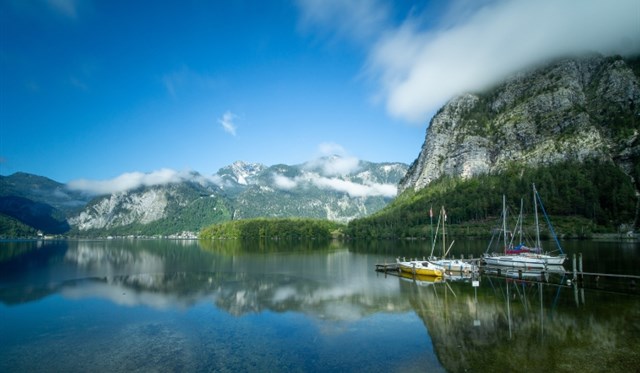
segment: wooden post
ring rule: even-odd
[[[576,255],[574,252],[572,260],[573,275],[573,279],[575,282],[577,278],[576,261]]]
[[[583,281],[583,268],[582,253],[578,253],[578,270],[580,274],[580,280]]]

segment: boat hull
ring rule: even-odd
[[[475,270],[475,266],[469,263],[454,259],[443,259],[439,260],[436,260],[432,262],[434,264],[449,272],[471,273]]]
[[[544,269],[550,267],[562,266],[567,257],[563,256],[554,256],[534,254],[521,254],[519,255],[508,255],[484,256],[483,259],[486,265],[498,266],[514,268],[537,269]]]
[[[404,281],[415,283],[421,286],[427,286],[442,282],[444,277],[432,276],[418,275],[414,275],[410,273],[404,272],[400,272],[400,277],[401,281],[406,282]]]
[[[398,262],[398,268],[400,272],[424,276],[428,276],[439,277],[443,276],[443,270],[427,262],[413,261],[409,262]]]

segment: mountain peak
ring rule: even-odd
[[[224,167],[218,171],[218,175],[220,175],[224,180],[233,182],[242,185],[248,185],[251,178],[257,175],[265,169],[266,169],[266,166],[260,163],[251,163],[239,160],[232,163],[231,165]]]
[[[534,70],[516,74],[488,92],[461,95],[449,101],[431,120],[419,157],[413,163],[399,186],[399,192],[409,189],[420,190],[442,176],[449,176],[467,178],[482,174],[499,172],[514,164],[529,166],[547,165],[571,159],[580,160],[595,158],[613,161],[629,174],[640,153],[638,143],[630,147],[625,144],[634,144],[634,117],[640,104],[640,79],[622,58],[591,57],[560,60]]]

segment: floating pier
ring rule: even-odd
[[[398,271],[398,264],[396,263],[386,263],[382,264],[375,264],[375,270],[379,272],[394,272]]]
[[[399,272],[399,266],[396,259],[396,262],[384,263],[379,263],[375,264],[375,270],[378,272],[385,272],[383,273],[392,272]],[[462,257],[458,260],[468,263],[473,264],[476,268],[480,268],[480,258],[472,258],[474,257],[466,258]],[[423,257],[422,259],[416,258],[412,259],[408,259],[408,261],[416,261],[420,260],[425,261],[429,260]],[[402,261],[407,261],[407,258],[402,258]]]
[[[558,270],[553,267],[537,270],[528,270],[525,268],[521,268],[502,266],[489,266],[481,264],[481,258],[461,258],[460,260],[473,264],[479,269],[479,273],[504,277],[516,278],[523,280],[548,283],[550,275],[559,275],[566,280],[566,285],[577,284],[583,289],[586,282],[590,283],[590,288],[602,289],[607,288],[614,291],[630,291],[634,293],[640,290],[640,276],[633,275],[587,272],[583,271],[582,253],[574,254],[571,260],[571,270],[565,270],[563,266],[558,266],[563,270]],[[395,273],[399,272],[399,266],[396,260],[396,262],[374,264],[376,272],[391,273]],[[408,260],[421,260],[417,258]],[[610,282],[618,282],[614,285]],[[407,261],[405,257],[401,260]],[[422,260],[427,261],[424,257]]]

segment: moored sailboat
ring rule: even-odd
[[[452,241],[448,248],[446,246],[446,230],[445,226],[446,218],[446,212],[443,206],[439,214],[436,229],[435,236],[432,235],[431,253],[428,259],[419,260],[401,261],[397,259],[398,268],[401,273],[409,273],[415,275],[442,276],[449,276],[453,274],[460,275],[460,274],[467,275],[472,273],[478,270],[476,266],[458,259],[451,258],[447,258],[447,255],[451,249],[455,241]],[[442,258],[433,256],[436,245],[438,234],[442,225],[441,237],[442,245]],[[433,218],[432,210],[430,208],[430,217]]]
[[[444,272],[441,267],[437,266],[432,263],[428,261],[415,260],[411,261],[401,261],[397,259],[398,268],[401,273],[405,273],[415,275],[429,276],[440,277],[444,275]]]
[[[435,231],[438,231],[441,219],[442,221],[442,258],[433,257],[433,252],[435,248],[435,238],[432,244],[432,249],[430,259],[429,257],[430,262],[439,267],[448,274],[455,273],[459,273],[468,274],[474,272],[476,268],[473,264],[468,263],[458,259],[450,258],[446,258],[455,241],[452,241],[448,249],[446,247],[446,231],[445,227],[446,217],[446,212],[443,206],[441,210],[438,221],[438,225]]]
[[[539,195],[533,183],[533,194],[535,215],[536,237],[536,246],[525,250],[516,250],[509,244],[507,239],[506,216],[506,204],[504,195],[503,197],[503,220],[504,252],[501,254],[493,254],[485,253],[482,258],[485,264],[489,265],[515,268],[536,269],[548,269],[561,267],[566,259],[566,255],[564,254],[547,215]],[[543,253],[540,241],[540,235],[538,217],[538,201],[539,203],[558,247],[559,255],[553,255],[549,253]]]

